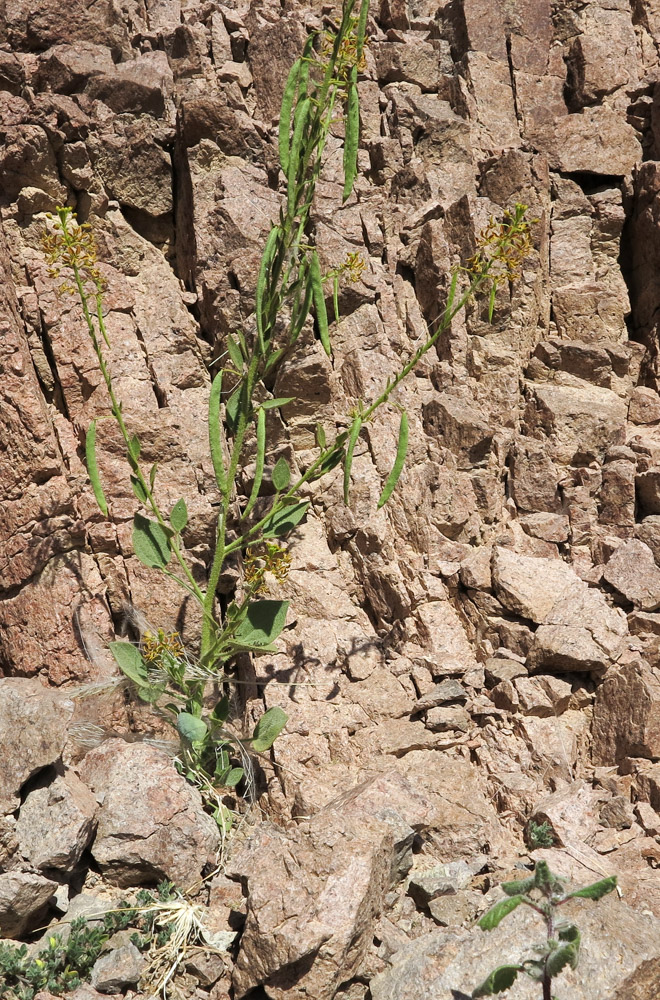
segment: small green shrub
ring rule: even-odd
[[[525,834],[527,845],[531,850],[542,848],[551,848],[555,843],[555,835],[551,824],[547,821],[538,824],[533,820],[529,820],[525,830]]]
[[[115,910],[106,912],[98,925],[91,927],[84,915],[71,921],[69,938],[64,942],[57,932],[49,938],[48,946],[33,957],[29,956],[27,945],[13,945],[0,942],[0,997],[10,1000],[32,1000],[39,991],[46,991],[55,995],[74,990],[84,981],[88,980],[94,965],[109,938],[118,931],[133,926],[136,930],[131,940],[142,950],[148,949],[154,941],[164,944],[163,932],[153,927],[158,905],[172,899],[173,887],[168,883],[161,883],[155,895],[145,889],[137,894],[135,908],[124,902]]]
[[[558,909],[570,899],[583,898],[596,901],[615,889],[617,881],[615,875],[580,889],[566,891],[567,880],[552,874],[546,862],[537,862],[534,874],[525,880],[501,883],[507,898],[496,904],[481,917],[477,926],[486,931],[496,928],[503,919],[521,904],[529,907],[542,917],[546,925],[547,937],[544,943],[533,948],[537,956],[517,964],[500,966],[493,971],[481,985],[474,989],[471,996],[475,999],[505,992],[513,985],[520,971],[542,985],[542,1000],[552,1000],[552,981],[565,967],[576,968],[579,960],[580,932],[575,924],[558,918]]]

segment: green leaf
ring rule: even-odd
[[[262,410],[269,410],[282,407],[292,402],[296,397],[280,397],[269,400],[267,400],[261,404]]]
[[[176,728],[182,737],[192,743],[202,742],[206,736],[208,732],[206,724],[202,720],[187,712],[180,712],[177,717],[176,722]]]
[[[292,64],[284,89],[280,113],[279,126],[279,153],[281,166],[284,173],[288,174],[290,139],[291,115],[298,86],[302,60],[298,59]]]
[[[212,719],[222,724],[226,722],[229,712],[229,699],[227,695],[224,695],[216,704],[212,712]]]
[[[276,706],[267,711],[260,719],[254,730],[252,738],[252,747],[257,752],[264,752],[271,748],[275,740],[286,724],[288,717],[284,711]]]
[[[244,770],[240,767],[235,767],[230,769],[228,774],[224,778],[221,783],[226,787],[231,788],[236,787],[242,779],[244,775]]]
[[[379,510],[388,501],[397,483],[402,471],[404,465],[407,452],[409,431],[409,426],[407,414],[403,411],[401,415],[397,452],[394,465],[386,482],[377,505]]]
[[[574,969],[577,967],[579,959],[579,936],[577,943],[568,943],[553,949],[547,957],[545,963],[545,971],[553,978],[559,974],[567,965]]]
[[[566,898],[585,898],[593,900],[598,900],[615,889],[617,885],[617,876],[611,876],[605,879],[578,890],[569,893]]]
[[[580,941],[580,932],[576,925],[569,923],[565,925],[557,927],[557,934],[559,939],[565,941],[579,945]]]
[[[141,453],[141,447],[139,439],[135,433],[130,440],[128,445],[128,449],[130,457],[136,462],[138,461]]]
[[[244,359],[238,342],[229,335],[227,342],[227,347],[230,358],[237,370],[241,372],[243,367]]]
[[[246,518],[250,513],[254,506],[258,497],[263,477],[265,456],[266,436],[266,414],[261,406],[257,412],[256,431],[256,442],[257,446],[256,455],[255,475],[251,492],[245,509],[241,518]]]
[[[163,528],[156,522],[145,517],[139,513],[135,515],[132,537],[134,551],[136,556],[143,565],[152,568],[165,568],[171,557],[171,550],[168,536]]]
[[[350,475],[354,451],[362,426],[362,418],[356,415],[350,429],[344,464],[343,489],[344,504],[348,505],[349,499]]]
[[[323,451],[327,447],[325,430],[321,423],[317,422],[315,430],[315,440],[318,447]]]
[[[518,965],[505,965],[495,969],[481,985],[472,991],[471,997],[475,1000],[479,998],[496,994],[503,992],[511,987],[517,978],[518,972],[522,970],[524,966]]]
[[[227,483],[222,451],[220,431],[220,405],[222,390],[222,380],[223,374],[221,370],[213,379],[209,399],[209,408],[208,423],[210,452],[217,485],[220,491],[224,493],[227,487]]]
[[[488,316],[488,323],[492,322],[494,310],[497,291],[497,283],[494,281],[492,284],[489,297]]]
[[[262,528],[262,536],[266,538],[283,536],[298,526],[306,515],[309,505],[308,500],[290,505],[275,512],[267,519]]]
[[[535,887],[535,879],[533,875],[526,879],[500,883],[500,888],[504,891],[507,896],[511,896],[528,893],[530,891]]]
[[[134,494],[141,503],[147,503],[147,493],[140,479],[131,474],[130,478],[131,486]]]
[[[85,446],[87,470],[97,504],[104,515],[108,516],[108,506],[104,494],[100,479],[96,455],[96,420],[92,420],[85,441]]]
[[[339,311],[338,295],[339,291],[339,277],[335,274],[333,278],[333,307],[335,322],[338,324],[340,320]]]
[[[359,102],[357,86],[357,65],[351,67],[348,82],[345,122],[345,134],[343,159],[344,177],[345,177],[342,201],[345,202],[351,194],[357,172],[357,160],[359,141]]]
[[[264,302],[264,294],[267,288],[268,276],[277,245],[278,238],[281,232],[280,227],[276,225],[271,230],[268,236],[261,261],[256,290],[255,313],[258,336],[262,355],[265,349],[264,328],[264,322],[267,318],[264,307],[270,304]]]
[[[188,522],[188,515],[187,506],[185,501],[182,497],[174,506],[171,512],[169,520],[175,532],[180,533],[186,526]]]
[[[154,463],[151,468],[149,475],[149,480],[150,490],[153,491],[157,472],[158,467],[158,463]]]
[[[132,643],[115,641],[108,644],[111,653],[123,674],[139,686],[149,686],[147,665],[139,651]]]
[[[268,646],[279,636],[284,627],[289,606],[289,601],[265,600],[259,600],[249,605],[244,619],[238,627],[235,633],[236,642],[243,647],[256,648]]]
[[[489,909],[479,920],[478,925],[482,930],[491,930],[498,926],[502,919],[518,907],[523,901],[523,895],[516,895],[499,902]]]
[[[272,479],[273,485],[278,492],[284,491],[289,484],[291,476],[291,471],[288,462],[282,455],[276,463],[272,471]]]
[[[316,250],[311,251],[310,266],[310,278],[312,286],[312,297],[316,316],[320,339],[325,351],[328,356],[331,356],[331,348],[329,334],[328,322],[319,258]]]

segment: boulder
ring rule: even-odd
[[[70,871],[75,867],[82,853],[92,840],[94,834],[96,813],[98,806],[96,800],[85,784],[70,770],[63,775],[57,775],[53,781],[31,791],[21,806],[16,831],[22,856],[37,868]]]
[[[656,611],[660,606],[660,569],[656,564],[652,550],[641,540],[631,539],[618,546],[603,569],[603,577],[609,583],[628,601],[643,611]]]

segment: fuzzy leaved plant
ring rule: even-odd
[[[575,923],[561,918],[561,907],[572,899],[580,898],[596,901],[614,890],[617,883],[615,875],[579,889],[568,890],[567,880],[552,873],[546,862],[538,861],[532,876],[522,880],[502,883],[501,887],[507,898],[497,903],[482,916],[477,925],[486,932],[497,927],[505,917],[522,905],[531,909],[544,920],[546,928],[546,941],[532,949],[536,956],[517,963],[499,966],[471,994],[473,1000],[506,992],[515,982],[520,972],[539,982],[542,1000],[557,1000],[552,991],[552,981],[566,968],[575,969],[578,965],[580,945],[580,932]]]

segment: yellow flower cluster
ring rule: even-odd
[[[165,633],[163,629],[158,629],[155,635],[149,631],[145,632],[142,638],[141,649],[143,658],[150,663],[158,663],[166,653],[175,658],[179,658],[184,652],[178,632]]]
[[[266,541],[256,546],[252,546],[244,561],[245,582],[253,594],[261,594],[267,590],[266,574],[271,573],[279,583],[284,583],[287,579],[291,563],[291,556],[287,549],[275,543]]]
[[[41,242],[49,267],[49,276],[59,279],[62,269],[68,270],[69,274],[58,290],[61,294],[68,293],[73,294],[76,290],[70,282],[71,275],[84,283],[91,282],[98,294],[103,291],[104,285],[97,263],[97,248],[94,235],[89,223],[78,224],[75,211],[67,207],[58,208],[56,218],[50,213],[46,214],[51,223],[41,236]]]

